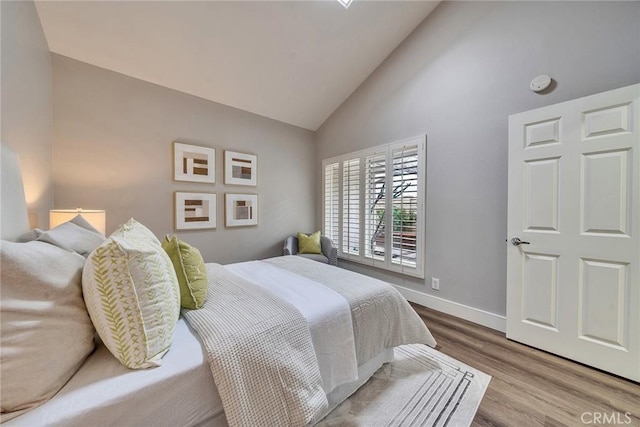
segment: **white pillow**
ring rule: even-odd
[[[20,243],[2,241],[0,249],[0,262],[2,289],[0,300],[1,332],[0,354],[1,398],[2,422],[10,419],[28,409],[35,407],[52,397],[71,378],[94,348],[94,329],[86,310],[82,295],[81,282],[82,269],[85,261],[79,254],[39,241]]]
[[[37,228],[28,231],[19,236],[15,239],[15,242],[25,243],[31,241],[35,240],[44,233],[44,231]]]
[[[123,364],[132,369],[139,369],[160,366],[162,358],[171,345],[174,329],[179,316],[180,300],[178,281],[171,261],[155,236],[145,227],[133,219],[116,231],[101,245],[89,255],[83,274],[83,288],[85,300],[90,316],[102,341],[114,356]]]
[[[68,249],[76,252],[85,257],[106,240],[106,238],[81,216],[77,215],[73,219],[39,235],[36,240],[48,242],[59,247]]]

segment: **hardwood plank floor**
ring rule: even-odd
[[[640,385],[635,383],[568,360],[506,339],[505,334],[416,304],[411,304],[428,326],[438,343],[437,350],[493,376],[473,422],[473,426],[511,426],[520,427],[547,426],[551,427],[592,425],[596,426],[609,425],[640,426]]]

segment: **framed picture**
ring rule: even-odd
[[[251,154],[239,153],[225,150],[224,155],[224,184],[236,185],[255,186],[257,185],[257,156]]]
[[[175,230],[182,230],[211,229],[216,228],[216,218],[217,198],[216,194],[204,193],[175,192]]]
[[[228,227],[253,226],[258,225],[258,194],[233,194],[225,193],[225,226]]]
[[[215,183],[215,148],[197,146],[178,142],[174,142],[174,180],[181,181],[208,183]]]

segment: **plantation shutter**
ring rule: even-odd
[[[340,258],[417,277],[424,278],[425,232],[425,214],[424,210],[426,165],[426,138],[421,136],[323,160],[323,232],[334,241]]]
[[[351,255],[358,256],[360,252],[360,158],[345,160],[343,163],[343,173],[342,192],[343,196],[342,215],[342,253],[346,255]]]
[[[339,200],[340,195],[339,182],[339,164],[338,162],[325,165],[324,174],[324,215],[323,234],[331,239],[334,245],[339,245]]]
[[[385,191],[386,187],[386,153],[377,153],[365,157],[365,208],[364,217],[365,239],[365,247],[364,256],[369,259],[383,261],[385,260],[385,245],[386,205]]]
[[[392,150],[393,171],[392,185],[393,191],[392,212],[393,220],[392,263],[404,266],[416,267],[417,253],[418,183],[418,145],[411,145],[402,147]]]

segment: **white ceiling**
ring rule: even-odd
[[[36,5],[49,46],[52,52],[160,85],[311,130],[316,130],[333,112],[436,6],[439,1],[354,1],[348,11],[335,0],[319,1],[140,1],[39,1]]]

